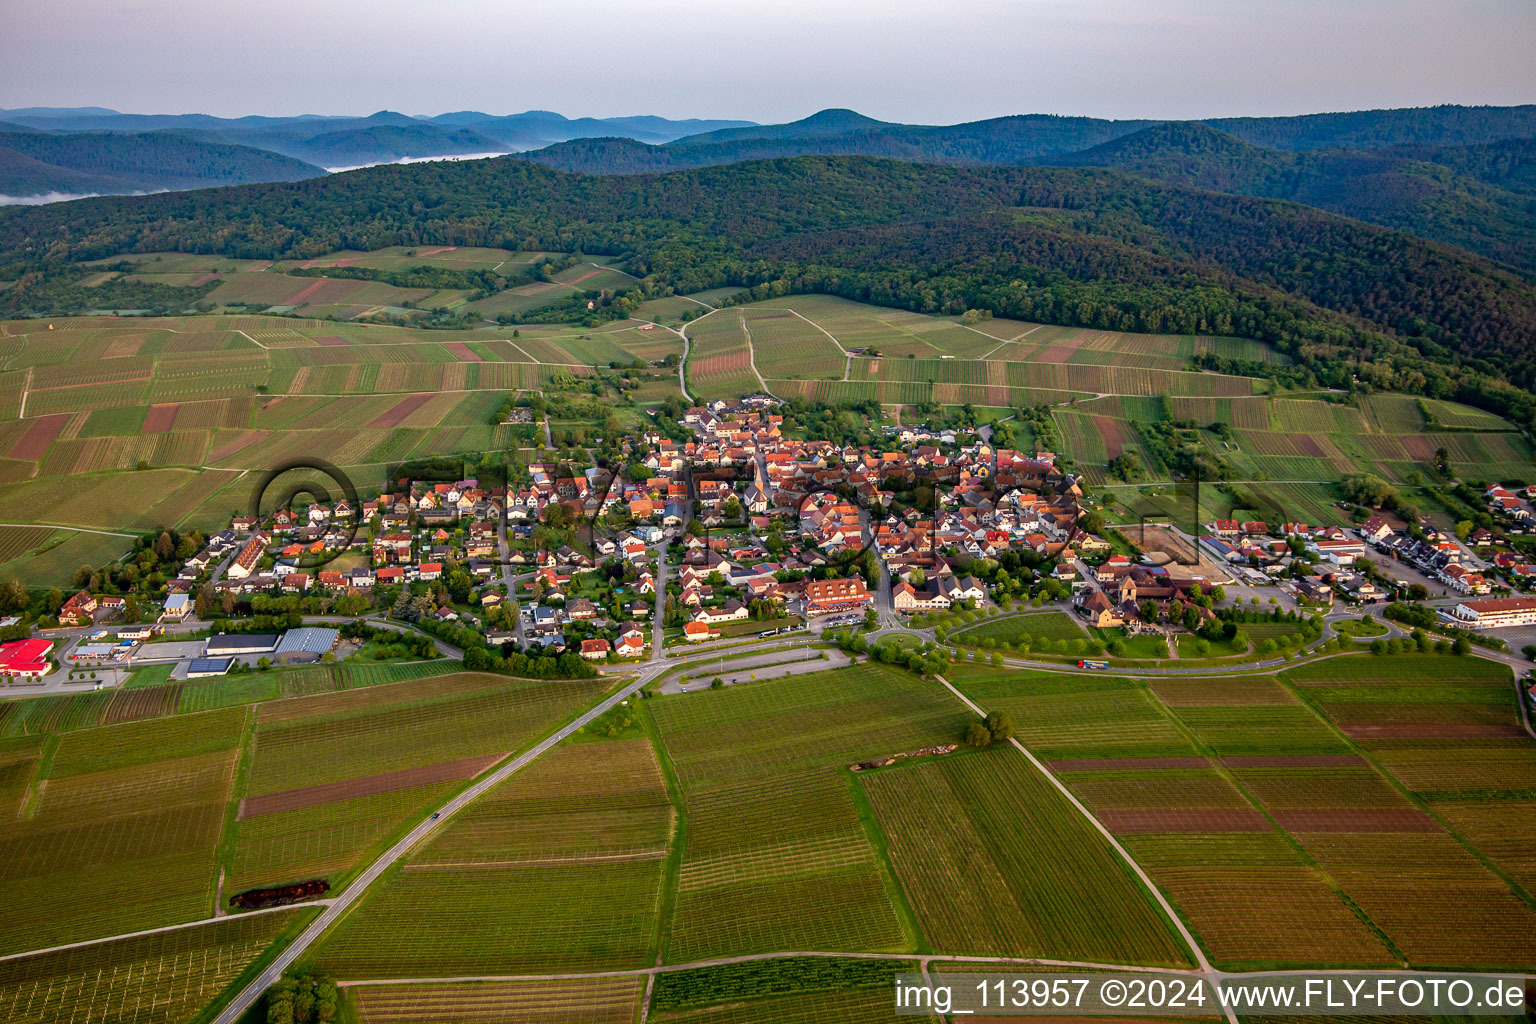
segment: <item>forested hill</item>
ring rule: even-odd
[[[1531,273],[1536,271],[1536,205],[1529,196],[1536,176],[1531,159],[1532,138],[1536,136],[1536,106],[1517,107],[1444,107],[1197,122],[1120,121],[1040,115],[1012,116],[947,126],[904,125],[877,121],[851,111],[829,110],[794,123],[726,129],[653,146],[620,137],[575,139],[525,154],[525,158],[557,169],[586,174],[655,173],[766,158],[806,155],[865,155],[965,165],[1111,166],[1166,182],[1254,196],[1285,198],[1447,243]]]
[[[254,182],[293,181],[325,173],[321,168],[273,152],[171,133],[124,134],[105,132],[61,135],[26,130],[0,133],[0,194],[23,195],[46,191],[104,191],[123,192],[194,188]]]
[[[0,251],[12,255],[0,278],[17,282],[31,271],[62,272],[59,261],[98,258],[128,251],[198,251],[241,257],[286,258],[395,245],[474,245],[629,256],[650,285],[687,291],[727,284],[824,291],[937,313],[989,308],[999,315],[1133,331],[1234,333],[1275,342],[1331,386],[1349,386],[1351,378],[1436,395],[1492,394],[1528,423],[1530,396],[1499,389],[1501,377],[1528,388],[1536,381],[1536,285],[1458,251],[1293,203],[1228,195],[1164,184],[1110,170],[1069,168],[965,168],[855,157],[803,157],[642,176],[571,176],[514,159],[380,167],[294,183],[131,198],[107,198],[0,212]],[[19,284],[0,293],[8,307],[23,310],[27,291]]]
[[[1536,270],[1536,196],[1500,187],[1502,182],[1528,187],[1521,174],[1529,175],[1533,141],[1526,139],[1466,147],[1398,147],[1364,150],[1329,149],[1296,152],[1253,145],[1199,122],[1174,122],[1151,127],[1080,152],[1044,160],[1057,165],[1112,167],[1165,182],[1240,194],[1286,199],[1442,241],[1529,271]],[[1453,169],[1446,161],[1453,159],[1472,174]]]

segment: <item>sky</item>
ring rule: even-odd
[[[97,105],[135,113],[364,115],[384,108],[417,115],[476,108],[496,115],[545,108],[572,116],[657,115],[785,122],[826,107],[850,107],[886,121],[950,123],[1014,113],[1173,118],[1284,114],[1445,103],[1506,104],[1536,102],[1536,0],[949,0],[708,0],[261,0],[0,0],[0,107]]]

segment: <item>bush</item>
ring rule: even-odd
[[[989,746],[992,740],[992,736],[986,725],[979,721],[969,724],[965,739],[967,744],[976,748],[983,748]]]

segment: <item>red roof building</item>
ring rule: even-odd
[[[46,674],[50,667],[47,659],[54,646],[54,641],[45,639],[32,638],[23,640],[0,644],[0,676],[25,677],[40,677]]]
[[[812,613],[855,610],[864,608],[873,603],[873,598],[867,590],[861,577],[808,582],[805,591],[807,609]]]

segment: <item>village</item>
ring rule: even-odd
[[[1174,653],[1179,633],[1214,637],[1222,601],[1303,615],[1349,615],[1402,600],[1434,601],[1433,622],[1454,633],[1536,626],[1536,597],[1521,596],[1536,570],[1509,550],[1488,553],[1496,535],[1481,526],[1456,537],[1427,524],[1395,524],[1383,515],[1326,525],[1212,519],[1191,533],[1164,527],[1194,558],[1140,550],[1098,512],[1077,474],[1058,468],[1053,452],[995,449],[980,438],[909,427],[889,430],[882,444],[853,446],[785,435],[778,400],[761,395],[689,408],[681,422],[691,441],[655,431],[622,439],[618,457],[587,466],[540,460],[502,487],[473,480],[399,480],[375,496],[237,515],[166,573],[162,595],[74,592],[31,634],[0,647],[0,680],[27,687],[63,669],[69,685],[116,686],[134,667],[170,663],[173,681],[281,665],[368,656],[368,641],[342,635],[349,621],[433,641],[416,649],[433,656],[465,656],[466,646],[535,658],[573,654],[597,666],[633,662],[745,638],[817,634],[830,628],[897,629],[915,616],[1049,603],[1068,609],[1114,653],[1117,639],[1160,636]],[[1491,488],[1486,496],[1490,514],[1516,532],[1530,519],[1529,494]]]

